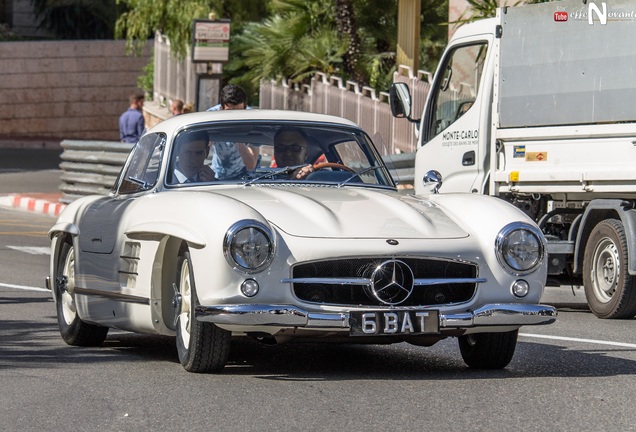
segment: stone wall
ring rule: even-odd
[[[137,79],[150,59],[152,43],[148,44],[144,53],[140,57],[126,55],[125,41],[39,41],[35,42],[0,42],[0,99],[3,107],[0,111],[0,141],[15,140],[57,141],[65,139],[118,140],[118,116],[128,108],[128,95],[137,90]]]

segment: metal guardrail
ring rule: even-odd
[[[60,190],[63,194],[61,201],[68,203],[82,196],[91,195],[108,195],[134,144],[104,141],[91,141],[65,140],[60,143],[63,149],[60,166],[62,170]],[[414,173],[414,153],[404,153],[383,156],[388,167],[401,188],[408,189],[412,188]],[[263,160],[261,163],[265,166],[269,165],[268,161]]]
[[[108,194],[124,164],[128,155],[134,144],[104,141],[87,141],[63,140],[60,145],[63,149],[60,167],[63,171],[61,178],[61,184],[59,188],[63,194],[61,202],[70,202],[82,196],[91,195],[108,195]]]
[[[398,184],[398,188],[405,190],[412,189],[414,180],[414,169],[415,153],[402,153],[400,154],[394,154],[382,156],[385,163],[389,169],[394,179]]]

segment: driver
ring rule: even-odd
[[[308,153],[308,139],[306,134],[301,129],[295,128],[280,128],[274,136],[274,157],[278,167],[289,167],[306,164],[305,165],[293,171],[289,178],[292,179],[304,179],[308,175],[314,171],[313,165],[305,163]]]

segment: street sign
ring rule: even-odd
[[[216,21],[206,20],[193,20],[192,62],[227,62],[229,59],[230,20],[220,20]]]

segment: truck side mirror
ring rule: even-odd
[[[389,91],[389,101],[392,115],[397,118],[405,118],[411,122],[419,122],[419,119],[414,121],[411,117],[411,95],[407,83],[397,82],[391,84]]]
[[[442,185],[442,174],[435,170],[431,170],[427,172],[423,178],[423,183],[424,187],[428,189],[430,193],[438,194],[440,189]]]

